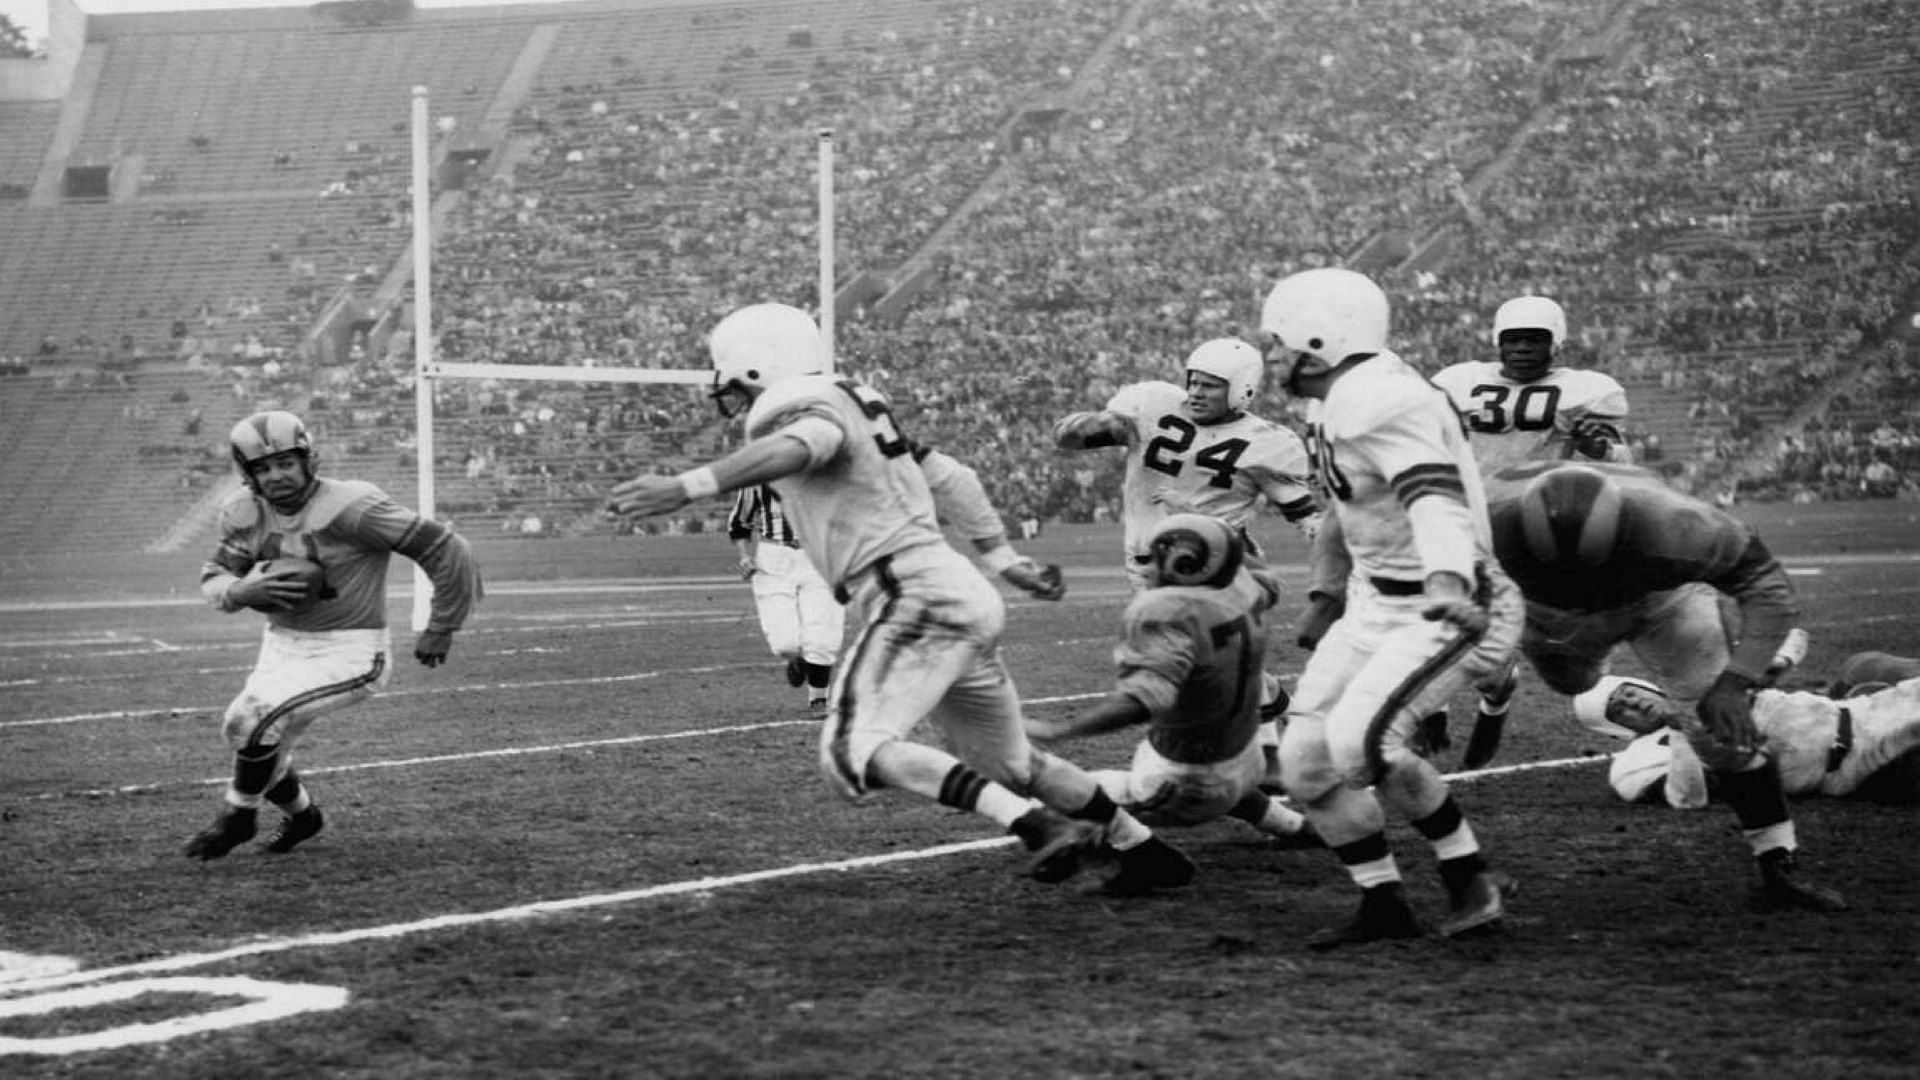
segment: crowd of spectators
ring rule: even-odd
[[[754,101],[691,93],[645,113],[628,108],[621,85],[580,87],[528,119],[537,138],[526,166],[478,191],[454,227],[442,290],[453,313],[441,348],[464,359],[699,367],[701,330],[734,301],[774,297],[810,304],[813,213],[803,138],[824,99],[866,103],[835,117],[854,173],[838,256],[856,266],[897,266],[996,165],[1005,174],[935,255],[935,284],[897,319],[840,322],[840,363],[892,394],[910,431],[977,461],[1009,517],[1089,520],[1113,513],[1119,462],[1052,452],[1046,421],[1142,378],[1167,378],[1197,340],[1242,330],[1264,283],[1295,268],[1338,261],[1381,233],[1420,234],[1452,221],[1457,245],[1438,265],[1378,270],[1404,302],[1396,330],[1408,359],[1430,369],[1485,352],[1487,313],[1521,290],[1557,295],[1576,316],[1567,362],[1600,366],[1690,405],[1707,437],[1674,449],[1635,431],[1636,444],[1686,483],[1709,484],[1887,325],[1909,272],[1899,257],[1911,243],[1902,101],[1865,75],[1850,125],[1826,125],[1810,110],[1760,122],[1752,104],[1790,91],[1809,65],[1839,49],[1811,6],[1781,3],[1761,22],[1743,5],[1706,2],[1639,13],[1621,61],[1539,75],[1554,55],[1607,28],[1582,6],[1466,1],[1398,4],[1391,19],[1338,7],[1288,12],[1200,2],[1176,4],[1126,31],[1080,14],[1040,57],[967,54],[953,79],[945,39],[853,52],[808,72],[808,92]],[[1064,119],[1013,153],[993,136],[1023,104],[1072,100]],[[668,405],[663,427],[712,428],[697,397]],[[1104,34],[1112,56],[1094,80],[1062,84]],[[935,198],[902,177],[960,177]],[[1882,64],[1912,76],[1914,58],[1895,43]],[[635,444],[614,469],[647,465],[648,444]],[[972,26],[948,26],[952,41],[975,40]],[[1806,158],[1833,168],[1785,168]]]
[[[1863,354],[1902,369],[1888,334],[1916,291],[1910,94],[1920,76],[1920,17],[1893,3],[1852,4],[1846,21],[1812,0],[1592,7],[1569,0],[1397,0],[1381,5],[1266,6],[1190,0],[1146,8],[1029,2],[942,8],[935,28],[731,48],[705,83],[672,82],[619,63],[584,69],[555,47],[569,83],[536,91],[519,113],[508,165],[476,179],[442,224],[435,259],[437,350],[442,359],[531,364],[703,368],[702,332],[730,306],[765,298],[812,305],[817,276],[814,129],[832,126],[839,152],[836,261],[842,282],[863,269],[887,276],[940,236],[923,296],[888,319],[842,313],[839,364],[889,392],[909,433],[974,462],[1010,519],[1099,520],[1118,503],[1118,460],[1053,452],[1048,423],[1139,379],[1176,377],[1182,356],[1203,338],[1245,332],[1267,282],[1405,238],[1371,269],[1399,299],[1395,336],[1405,356],[1427,370],[1487,353],[1486,322],[1501,300],[1531,290],[1560,298],[1574,322],[1564,361],[1608,370],[1648,397],[1685,408],[1693,445],[1633,430],[1638,453],[1703,489],[1754,458],[1777,462],[1776,478],[1744,483],[1742,496],[1875,494],[1915,474],[1910,432],[1850,418],[1830,396],[1850,378],[1857,403],[1920,402],[1911,383],[1859,374]],[[693,389],[502,382],[439,384],[440,457],[457,461],[451,504],[529,536],[603,527],[596,493],[618,476],[678,469],[689,449],[712,450],[737,437]],[[309,407],[348,452],[408,460],[412,347],[403,335],[357,339],[346,363],[304,371]],[[367,247],[391,246],[398,214],[371,226]],[[760,68],[789,72],[777,87],[747,77]],[[1432,259],[1411,243],[1445,237]]]

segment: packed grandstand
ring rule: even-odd
[[[1629,390],[1634,451],[1692,491],[1733,499],[1920,498],[1920,377],[1910,356],[1920,285],[1915,149],[1920,140],[1920,5],[1870,0],[1388,0],[1352,5],[1289,0],[611,0],[430,11],[387,0],[345,0],[309,8],[91,17],[58,0],[49,50],[0,67],[0,539],[13,551],[198,545],[232,471],[223,436],[238,415],[283,406],[309,417],[328,468],[410,494],[417,462],[408,108],[413,86],[428,87],[433,119],[433,352],[440,360],[583,366],[702,367],[702,332],[731,307],[764,299],[817,304],[816,131],[834,131],[837,363],[893,395],[913,436],[971,460],[1012,518],[1098,521],[1119,499],[1118,465],[1055,453],[1048,424],[1138,379],[1167,378],[1199,340],[1248,331],[1267,285],[1297,268],[1339,263],[1368,271],[1394,293],[1400,352],[1426,372],[1487,354],[1490,313],[1524,291],[1557,297],[1573,321],[1563,362],[1606,370]],[[470,533],[538,537],[610,531],[603,492],[636,471],[673,471],[737,437],[693,388],[500,380],[437,385],[438,510]],[[700,530],[725,514],[717,502],[666,527]]]

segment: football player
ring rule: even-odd
[[[771,651],[785,661],[789,685],[806,688],[809,710],[824,716],[830,679],[844,638],[845,612],[829,586],[805,556],[772,488],[764,484],[738,490],[727,523],[728,536],[738,552],[741,576],[750,584],[760,627]]]
[[[1644,469],[1613,463],[1538,462],[1496,472],[1489,490],[1494,549],[1526,597],[1527,622],[1521,651],[1549,689],[1575,700],[1601,687],[1615,646],[1628,644],[1673,699],[1673,716],[1691,753],[1717,778],[1719,791],[1739,821],[1760,873],[1762,901],[1774,907],[1818,911],[1846,910],[1841,895],[1800,876],[1795,828],[1786,803],[1779,761],[1765,750],[1754,725],[1753,699],[1787,640],[1797,614],[1796,590],[1784,569],[1749,525],[1709,503],[1681,494]],[[1738,606],[1738,621],[1731,629],[1722,611],[1722,595]]]
[[[871,386],[827,372],[821,334],[810,315],[792,306],[768,303],[739,308],[720,321],[709,336],[716,403],[727,416],[746,408],[747,445],[676,477],[642,476],[615,486],[610,506],[617,513],[647,517],[676,511],[694,500],[766,482],[775,489],[806,555],[834,589],[857,629],[835,676],[819,743],[821,772],[837,792],[858,800],[881,788],[898,788],[996,821],[1037,853],[1029,872],[1040,881],[1061,881],[1110,856],[1119,870],[1105,885],[1114,893],[1186,885],[1194,871],[1190,860],[1117,805],[1079,766],[1030,745],[1018,696],[999,651],[1005,603],[988,578],[944,540],[942,516],[972,542],[981,565],[1032,595],[1052,600],[1065,593],[1056,568],[1040,566],[1014,551],[974,472],[941,452],[921,452],[898,430],[887,398]],[[908,737],[923,719],[938,729],[950,751]]]
[[[1783,790],[1792,797],[1848,797],[1909,805],[1920,803],[1920,661],[1877,651],[1851,655],[1826,694],[1762,689],[1753,696],[1753,717],[1756,729],[1778,765]],[[1672,700],[1653,683],[1610,675],[1573,701],[1575,717],[1593,730],[1636,738],[1613,757],[1608,782],[1622,799],[1693,809],[1706,806],[1717,786],[1687,742],[1685,720]]]
[[[1287,847],[1321,846],[1302,815],[1260,788],[1265,769],[1257,734],[1268,617],[1280,595],[1280,583],[1264,568],[1247,565],[1240,534],[1218,518],[1185,512],[1167,517],[1148,535],[1147,587],[1132,598],[1124,615],[1121,641],[1115,649],[1116,687],[1090,708],[1061,721],[1028,720],[1028,732],[1043,739],[1093,735],[1144,723],[1148,729],[1126,770],[1097,770],[1093,774],[1110,796],[1150,825],[1195,825],[1229,815],[1277,838]]]
[[[1320,509],[1309,484],[1310,468],[1304,443],[1291,429],[1247,412],[1259,388],[1264,368],[1259,351],[1239,338],[1221,338],[1202,343],[1184,362],[1185,389],[1163,380],[1134,384],[1119,390],[1102,410],[1071,413],[1054,423],[1055,446],[1072,452],[1118,446],[1126,448],[1122,503],[1123,545],[1129,582],[1137,590],[1144,588],[1151,556],[1147,542],[1154,528],[1170,514],[1193,512],[1219,517],[1244,536],[1263,498],[1310,540],[1320,518]]]
[[[1265,367],[1258,349],[1238,338],[1216,338],[1200,344],[1183,362],[1185,388],[1158,381],[1134,384],[1118,391],[1103,410],[1073,413],[1054,423],[1053,437],[1057,447],[1074,452],[1120,445],[1126,449],[1121,512],[1126,575],[1135,592],[1146,587],[1150,534],[1170,514],[1195,512],[1217,517],[1239,532],[1251,558],[1260,553],[1248,530],[1263,498],[1311,542],[1323,516],[1310,484],[1310,465],[1303,441],[1289,428],[1247,412],[1260,386]],[[1260,734],[1270,788],[1278,790],[1278,725],[1271,719],[1284,709],[1286,696],[1277,675],[1264,675],[1262,701],[1267,719]]]
[[[1559,366],[1554,351],[1567,340],[1567,320],[1561,305],[1545,296],[1523,295],[1502,303],[1495,313],[1491,336],[1499,358],[1494,361],[1465,361],[1445,367],[1432,378],[1447,394],[1467,424],[1483,477],[1509,466],[1542,459],[1631,460],[1622,431],[1629,410],[1625,390],[1611,377],[1599,371]],[[1461,762],[1470,769],[1484,765],[1496,752],[1516,684],[1517,670],[1511,664],[1480,690],[1475,728]],[[1416,743],[1429,753],[1450,747],[1446,711],[1425,718],[1416,734]]]
[[[1407,819],[1434,849],[1451,908],[1439,931],[1449,937],[1493,927],[1504,915],[1504,894],[1461,807],[1436,769],[1406,745],[1414,724],[1459,690],[1486,678],[1505,663],[1519,639],[1523,618],[1521,597],[1492,556],[1480,476],[1464,431],[1446,396],[1388,348],[1390,302],[1374,281],[1350,269],[1317,267],[1277,282],[1265,300],[1261,320],[1270,359],[1289,393],[1318,405],[1308,433],[1316,468],[1353,566],[1344,612],[1320,637],[1295,690],[1280,744],[1286,789],[1362,891],[1359,910],[1349,923],[1314,934],[1308,944],[1321,949],[1420,934],[1386,835],[1383,803]]]
[[[229,448],[246,485],[221,507],[218,546],[201,571],[200,592],[219,611],[261,610],[267,621],[255,667],[224,714],[223,732],[234,754],[233,775],[217,820],[186,843],[185,854],[203,860],[218,858],[255,837],[257,810],[269,802],[285,815],[264,850],[284,854],[321,831],[325,819],[292,765],[292,748],[315,718],[368,698],[389,678],[386,580],[390,559],[395,552],[419,564],[433,584],[430,619],[414,644],[414,656],[427,667],[440,666],[482,592],[480,574],[465,540],[445,526],[397,504],[371,483],[320,477],[313,442],[301,419],[283,410],[254,413],[231,429]]]
[[[1466,361],[1450,365],[1432,376],[1467,422],[1483,475],[1533,460],[1574,458],[1623,462],[1631,458],[1622,431],[1629,410],[1625,391],[1616,380],[1600,371],[1559,366],[1553,351],[1567,339],[1567,322],[1562,306],[1547,297],[1528,295],[1507,300],[1495,312],[1492,337],[1499,356],[1497,361]]]

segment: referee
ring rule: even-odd
[[[761,629],[771,651],[786,661],[786,677],[791,686],[806,687],[809,709],[817,715],[824,714],[828,701],[828,689],[844,635],[845,612],[827,583],[802,552],[772,487],[763,484],[739,490],[727,523],[728,536],[738,552],[741,575],[751,585]]]

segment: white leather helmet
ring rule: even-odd
[[[1198,372],[1222,379],[1228,384],[1227,405],[1230,410],[1239,411],[1247,409],[1257,392],[1264,370],[1263,359],[1258,349],[1239,337],[1212,339],[1198,346],[1186,359],[1184,369],[1187,373]]]
[[[714,371],[712,395],[724,415],[731,416],[751,402],[756,393],[790,377],[823,372],[826,368],[822,334],[812,317],[797,307],[776,303],[761,303],[738,309],[721,320],[707,338]]]
[[[1271,289],[1263,305],[1261,329],[1275,337],[1281,346],[1297,354],[1286,378],[1328,372],[1350,357],[1386,351],[1391,307],[1381,288],[1364,274],[1343,268],[1327,267],[1304,270],[1284,278]]]
[[[1541,329],[1551,333],[1555,345],[1565,342],[1567,335],[1567,325],[1564,311],[1558,303],[1548,298],[1535,295],[1527,295],[1511,299],[1503,303],[1495,313],[1492,335],[1494,344],[1498,345],[1500,336],[1504,331],[1516,329]]]

